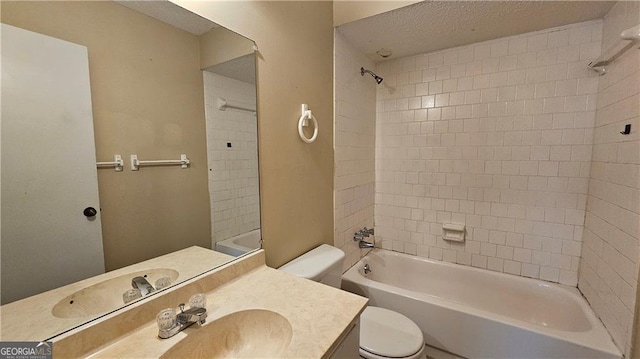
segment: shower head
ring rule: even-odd
[[[362,67],[361,68],[361,76],[364,76],[365,73],[369,73],[374,79],[377,83],[377,84],[381,84],[383,82],[383,78],[379,76],[373,72]]]

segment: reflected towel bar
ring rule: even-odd
[[[131,171],[138,171],[140,166],[161,166],[180,165],[183,169],[187,169],[191,161],[188,159],[186,154],[181,154],[179,160],[138,160],[137,155],[133,154],[130,158],[131,158]]]
[[[121,155],[116,154],[115,156],[114,154],[114,161],[110,162],[97,162],[96,164],[98,168],[113,167],[115,171],[119,172],[123,171],[124,166],[124,162],[121,156]]]

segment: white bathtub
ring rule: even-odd
[[[215,247],[216,251],[235,256],[240,256],[248,252],[261,248],[261,231],[259,228],[254,230],[222,241],[216,242]]]
[[[464,266],[431,260],[379,249],[375,249],[343,275],[342,285],[343,289],[368,297],[371,305],[383,307],[397,311],[411,318],[422,330],[428,345],[468,358],[621,358],[621,353],[613,343],[608,333],[576,289],[536,280]],[[370,265],[372,272],[364,276],[363,269],[366,262]]]

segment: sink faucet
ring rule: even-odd
[[[172,309],[161,311],[158,315],[158,322],[159,328],[158,337],[162,339],[166,339],[171,337],[195,323],[197,323],[199,327],[206,322],[207,314],[206,308],[194,307],[185,310],[185,304],[179,304],[180,313],[176,315],[175,312],[171,313]],[[166,320],[168,321],[161,322],[161,320]],[[176,319],[173,319],[174,314]]]
[[[132,279],[131,283],[132,287],[140,290],[143,297],[150,293],[155,291],[155,289],[145,278],[141,276],[137,276]]]
[[[177,322],[180,324],[185,324],[188,326],[197,322],[201,327],[206,321],[207,315],[206,308],[191,308],[185,311],[184,308],[186,304],[180,304],[179,307],[181,312],[177,316]]]

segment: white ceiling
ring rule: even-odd
[[[255,84],[256,82],[255,59],[255,54],[250,54],[248,55],[242,56],[229,61],[212,66],[205,70],[216,73],[220,75],[235,79],[246,83]]]
[[[208,32],[210,30],[221,26],[207,19],[193,13],[167,0],[113,0],[116,2],[133,10],[151,17],[198,36]],[[255,58],[253,54],[249,54],[208,68],[206,70],[241,81],[254,84],[256,83],[255,70]]]
[[[113,0],[121,5],[161,21],[198,36],[202,35],[212,29],[219,27],[216,23],[195,14],[167,0],[157,1],[159,0]]]
[[[392,11],[339,26],[339,30],[357,49],[366,54],[375,62],[404,57],[528,32],[590,20],[602,18],[616,2],[614,1],[513,1],[424,1]],[[385,59],[375,53],[382,49],[390,50],[393,55]]]

